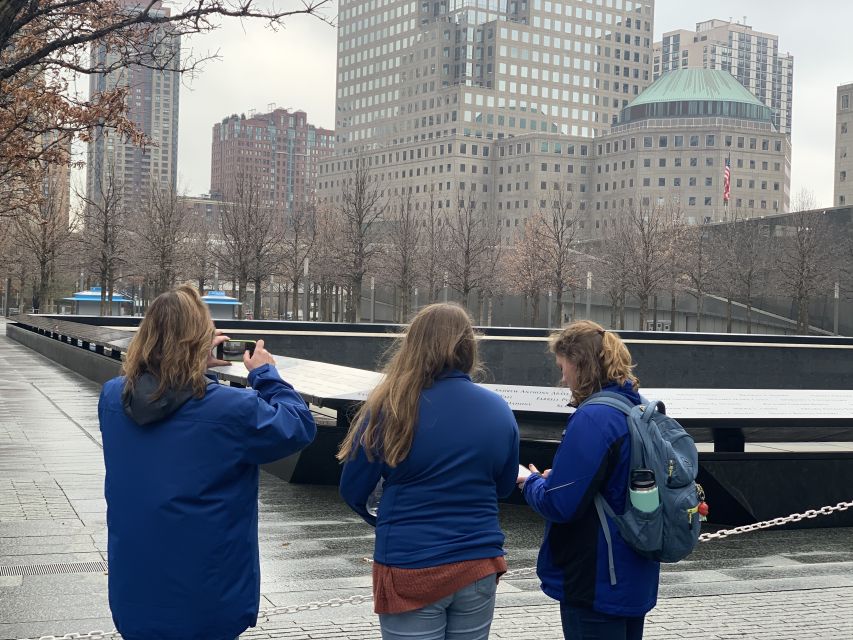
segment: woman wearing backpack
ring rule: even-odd
[[[494,609],[497,577],[506,571],[503,534],[498,519],[498,498],[512,494],[517,479],[519,438],[516,421],[507,403],[497,394],[473,383],[470,374],[478,369],[476,338],[467,312],[456,304],[429,304],[416,315],[385,369],[385,375],[356,416],[337,456],[344,464],[339,492],[350,507],[376,529],[373,574],[374,606],[384,640],[444,639],[483,640],[488,637]],[[370,507],[369,498],[380,478],[385,482],[377,512]]]
[[[617,581],[611,585],[607,541],[594,504],[594,497],[600,493],[617,515],[625,511],[629,472],[631,443],[625,415],[616,408],[597,404],[579,406],[597,391],[614,392],[639,405],[638,380],[632,373],[631,356],[622,339],[593,322],[584,320],[572,323],[550,337],[550,348],[562,373],[562,383],[572,390],[572,406],[579,407],[571,416],[550,470],[541,473],[531,464],[529,473],[523,467],[519,471],[518,484],[527,503],[546,520],[545,537],[539,553],[537,571],[545,594],[559,601],[564,635],[567,640],[638,640],[642,638],[645,614],[655,606],[659,580],[659,563],[642,557],[628,546],[611,520],[607,519]]]

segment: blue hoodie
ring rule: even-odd
[[[376,529],[374,560],[385,565],[402,568],[424,568],[462,561],[502,556],[504,537],[498,518],[498,498],[507,496],[514,490],[517,477],[519,438],[517,424],[509,406],[499,395],[472,382],[469,376],[459,371],[450,371],[438,377],[432,386],[422,391],[414,439],[408,456],[393,469],[376,458],[369,462],[361,446],[355,458],[345,462],[339,492],[350,507]],[[380,477],[385,479],[377,519],[366,511],[366,501]]]
[[[180,391],[172,391],[154,403],[147,398],[157,381],[147,374],[140,379],[132,394],[124,395],[125,377],[114,378],[103,386],[98,409],[104,450],[108,537],[109,601],[116,627],[126,640],[233,640],[248,627],[255,625],[259,607],[260,579],[258,536],[258,498],[259,466],[299,451],[312,441],[317,427],[303,399],[267,364],[251,371],[248,378],[251,390],[209,383],[202,399]]]
[[[630,439],[625,415],[616,409],[600,405],[587,405],[580,408],[570,417],[547,479],[533,473],[523,486],[523,495],[532,508],[546,519],[545,537],[539,553],[537,571],[545,594],[561,602],[611,615],[631,617],[644,615],[656,605],[659,578],[659,563],[642,557],[626,545],[613,522],[608,519],[612,538],[617,585],[610,584],[606,541],[593,502],[595,495],[600,492],[616,513],[624,513],[630,463]],[[615,383],[604,385],[603,390],[622,394],[635,404],[640,404],[640,396],[628,382],[621,387]]]

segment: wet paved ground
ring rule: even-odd
[[[112,629],[102,563],[106,556],[102,461],[96,411],[99,387],[6,338],[0,322],[0,639],[7,640]],[[664,568],[659,606],[648,616],[646,638],[754,638],[758,639],[853,638],[853,529],[758,532],[703,544],[689,560]],[[290,485],[264,472],[261,491],[262,610],[370,593],[370,566],[366,559],[372,555],[372,529],[351,514],[330,487]],[[247,639],[380,638],[370,602],[269,617],[241,637]],[[535,578],[502,580],[492,638],[561,638],[557,606],[540,593]],[[534,566],[542,523],[524,506],[503,506],[502,513],[511,570]]]

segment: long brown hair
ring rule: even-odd
[[[469,315],[461,306],[450,303],[440,303],[426,306],[415,316],[406,332],[402,334],[390,352],[390,358],[383,371],[384,377],[370,394],[355,416],[337,454],[339,460],[344,461],[354,456],[359,446],[363,447],[369,460],[378,456],[391,467],[395,466],[407,457],[413,441],[422,390],[431,386],[438,375],[447,370],[454,369],[470,374],[479,369],[476,338]]]
[[[634,365],[630,353],[622,340],[616,333],[608,331],[593,321],[587,320],[574,321],[550,336],[549,345],[550,351],[567,359],[576,367],[578,381],[576,389],[572,389],[572,405],[577,406],[587,398],[610,382],[622,384],[630,380],[635,389],[639,388],[639,380],[632,372]]]
[[[198,398],[204,396],[207,380],[204,375],[214,335],[214,327],[207,307],[193,287],[182,285],[157,297],[150,306],[129,346],[123,368],[126,379],[126,391],[132,391],[137,380],[147,371],[158,379],[159,385],[151,399],[156,400],[170,389],[190,388]]]

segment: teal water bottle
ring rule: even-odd
[[[650,469],[634,469],[631,473],[629,494],[632,505],[640,511],[647,512],[652,512],[659,506],[659,498],[658,489],[656,484],[654,471]]]

